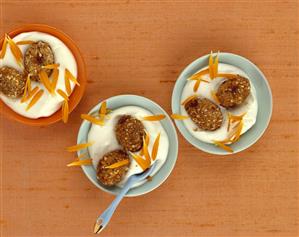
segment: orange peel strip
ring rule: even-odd
[[[192,75],[192,76],[187,79],[188,80],[195,80],[199,78],[204,75],[208,74],[209,72],[209,68],[205,69]]]
[[[47,65],[41,67],[44,69],[56,69],[61,65],[59,64],[51,64]]]
[[[54,92],[50,81],[46,72],[42,70],[39,72],[39,76],[40,80],[43,84],[50,94],[53,94]]]
[[[62,119],[64,123],[67,123],[68,119],[69,112],[69,108],[68,101],[66,100],[64,100],[62,107]]]
[[[94,142],[90,142],[86,143],[82,143],[67,147],[66,150],[69,152],[74,152],[85,149],[90,146],[94,144]]]
[[[197,91],[200,85],[201,81],[200,78],[198,81],[197,79],[194,85],[193,90],[194,92],[198,92]]]
[[[185,105],[190,101],[193,99],[197,98],[197,95],[192,95],[188,97],[181,103],[181,105]]]
[[[121,167],[126,165],[129,164],[129,160],[127,159],[119,161],[115,163],[114,163],[111,165],[104,167],[107,169],[112,169]]]
[[[16,42],[16,45],[26,45],[35,43],[35,41],[29,40],[24,40]]]
[[[92,159],[88,158],[90,159],[81,160],[77,161],[79,160],[70,163],[66,165],[68,166],[67,167],[79,166],[86,165],[91,165],[92,163]]]
[[[145,116],[144,115],[143,120],[148,121],[158,121],[163,120],[166,116],[163,114],[157,114],[159,115]]]
[[[75,76],[67,69],[65,69],[65,75],[66,77],[77,85],[80,86],[80,85]]]
[[[189,117],[184,115],[176,114],[171,114],[171,118],[175,119],[176,120],[182,120],[190,118]]]
[[[63,90],[59,89],[56,90],[59,95],[65,100],[68,101],[69,100],[68,96]]]
[[[104,122],[103,121],[92,116],[88,114],[81,114],[81,119],[87,120],[88,121],[94,124],[102,126],[104,125]]]
[[[159,133],[156,138],[154,142],[151,156],[153,161],[156,159],[159,147],[160,135],[160,133]]]
[[[143,170],[149,169],[147,168],[150,166],[147,166],[147,163],[145,159],[144,159],[139,155],[132,153],[130,153],[133,158],[142,169]]]
[[[26,111],[28,111],[31,107],[35,105],[42,96],[44,92],[44,90],[39,90],[33,97],[29,104],[27,106]]]
[[[219,141],[213,141],[213,143],[224,150],[228,152],[232,152],[231,153],[233,152],[232,148],[224,144],[223,142]]]
[[[17,62],[20,66],[23,66],[22,61],[23,61],[23,57],[22,53],[20,49],[11,38],[7,35],[6,36],[7,40],[10,47],[11,51],[15,58]]]
[[[7,46],[8,42],[6,38],[6,35],[5,35],[2,46],[0,55],[0,59],[3,59],[6,53]]]

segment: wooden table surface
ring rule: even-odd
[[[58,123],[49,127],[28,127],[1,117],[1,236],[92,236],[92,228],[96,217],[113,200],[112,196],[101,191],[91,184],[79,168],[67,168],[66,164],[73,160],[73,155],[65,152],[64,148],[75,143],[80,122],[80,114],[86,112],[100,100],[114,95],[129,93],[145,96],[156,101],[170,113],[171,93],[177,77],[187,64],[212,50],[226,51],[242,55],[256,63],[265,74],[272,88],[274,103],[274,109],[270,126],[262,138],[246,151],[227,157],[209,155],[194,148],[179,135],[179,157],[175,168],[168,180],[159,188],[144,196],[125,199],[101,236],[298,236],[298,145],[299,141],[298,90],[298,39],[299,35],[298,18],[298,1],[230,1],[152,2],[114,1],[104,2],[79,0],[75,1],[63,1],[45,0],[41,1],[1,0],[1,34],[25,23],[42,23],[57,27],[71,36],[83,52],[88,72],[88,86],[83,100],[72,114],[68,124]]]

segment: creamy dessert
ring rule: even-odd
[[[201,69],[187,80],[185,87],[183,89],[181,97],[181,109],[180,114],[172,115],[174,119],[178,119],[183,120],[185,126],[194,137],[206,143],[212,143],[228,151],[233,152],[229,145],[235,142],[247,131],[255,124],[257,115],[258,107],[256,91],[247,74],[239,68],[234,66],[222,63],[218,63],[218,55],[214,60],[211,54],[209,62],[209,66]]]
[[[77,75],[77,63],[70,49],[59,39],[52,35],[40,32],[27,32],[16,35],[12,40],[7,34],[5,37],[0,56],[0,98],[4,103],[17,113],[25,117],[33,119],[50,116],[62,107],[63,119],[66,123],[68,112],[68,99],[76,85],[79,85],[76,79]]]
[[[139,173],[148,168],[154,162],[159,161],[152,175],[158,172],[166,160],[168,153],[169,141],[168,136],[162,125],[158,120],[162,119],[166,116],[160,115],[156,116],[145,109],[135,106],[125,106],[111,111],[103,120],[103,124],[98,124],[93,120],[83,116],[83,118],[93,122],[88,135],[88,142],[93,144],[88,147],[90,157],[92,157],[92,162],[97,172],[98,179],[102,184],[110,186],[115,185],[122,187],[129,177],[134,174]],[[127,155],[128,163],[122,161],[121,165],[115,168],[103,168],[103,162],[107,165],[112,165],[116,162],[121,162]],[[106,176],[106,181],[103,177],[103,172],[112,174]],[[143,184],[137,183],[136,186]]]
[[[90,122],[91,126],[86,143],[82,143],[67,148],[68,152],[80,151],[78,150],[88,149],[88,152],[81,153],[79,157],[73,162],[67,165],[70,166],[93,165],[97,173],[97,178],[100,183],[105,186],[115,186],[123,187],[130,176],[144,171],[150,167],[155,161],[157,163],[151,175],[155,175],[163,165],[167,159],[169,146],[169,138],[160,121],[166,117],[164,114],[155,115],[143,108],[136,106],[126,106],[118,108],[112,111],[107,106],[106,101],[102,102],[99,110],[91,114],[81,114],[81,118]],[[134,187],[141,185],[147,180],[134,184]]]

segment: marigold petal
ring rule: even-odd
[[[90,122],[94,124],[102,126],[104,125],[104,121],[96,118],[88,114],[81,114],[81,118]]]
[[[88,158],[90,159],[79,160],[78,162],[78,160],[70,163],[66,165],[68,166],[67,167],[79,166],[86,165],[91,165],[92,163],[92,159]]]
[[[196,96],[198,95],[192,95],[188,97],[181,103],[181,105],[185,105],[190,101],[198,97]]]
[[[130,153],[133,158],[142,169],[143,170],[145,170],[149,168],[149,166],[147,164],[146,160],[144,159],[140,156],[136,154],[132,153]]]
[[[114,163],[111,165],[104,167],[107,169],[112,169],[121,167],[126,165],[129,164],[129,160],[127,159],[119,161],[115,163]]]
[[[7,43],[6,35],[3,40],[3,42],[0,55],[0,59],[3,59],[4,58],[6,53],[8,41]]]
[[[156,159],[159,147],[160,135],[160,133],[159,133],[156,138],[154,142],[151,156],[153,161]]]
[[[33,97],[29,104],[27,106],[26,111],[28,111],[31,107],[35,105],[42,96],[44,92],[44,90],[39,90]]]
[[[231,152],[232,154],[233,150],[231,147],[230,147],[224,144],[223,142],[219,141],[213,141],[213,143],[224,150],[228,152]]]
[[[74,152],[85,149],[90,146],[94,144],[94,142],[90,142],[86,143],[82,143],[67,147],[66,150],[69,152]]]
[[[158,121],[163,120],[166,116],[163,114],[157,114],[159,115],[145,116],[144,115],[143,120],[148,121]]]
[[[176,114],[172,114],[171,117],[172,118],[176,120],[182,120],[190,118],[189,117],[184,115]]]

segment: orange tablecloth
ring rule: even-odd
[[[213,50],[227,51],[242,55],[256,63],[265,74],[272,88],[274,103],[272,122],[262,139],[246,151],[227,157],[222,157],[206,154],[194,148],[179,135],[180,148],[178,162],[171,176],[160,188],[145,196],[125,199],[118,209],[109,226],[101,235],[106,236],[293,236],[298,235],[298,124],[298,35],[298,1],[235,1],[155,2],[111,1],[107,2],[78,0],[74,1],[61,1],[47,0],[41,1],[1,0],[1,34],[25,23],[42,23],[57,27],[71,36],[83,52],[88,69],[88,86],[83,100],[72,114],[67,125],[61,123],[42,128],[29,127],[1,118],[1,215],[0,224],[2,236],[92,236],[92,228],[96,217],[112,201],[113,197],[95,188],[87,179],[79,168],[67,168],[66,164],[73,160],[73,155],[65,152],[64,147],[74,144],[80,123],[80,114],[87,111],[100,100],[117,94],[130,93],[145,96],[156,101],[170,113],[171,94],[176,79],[183,68],[193,60]]]

